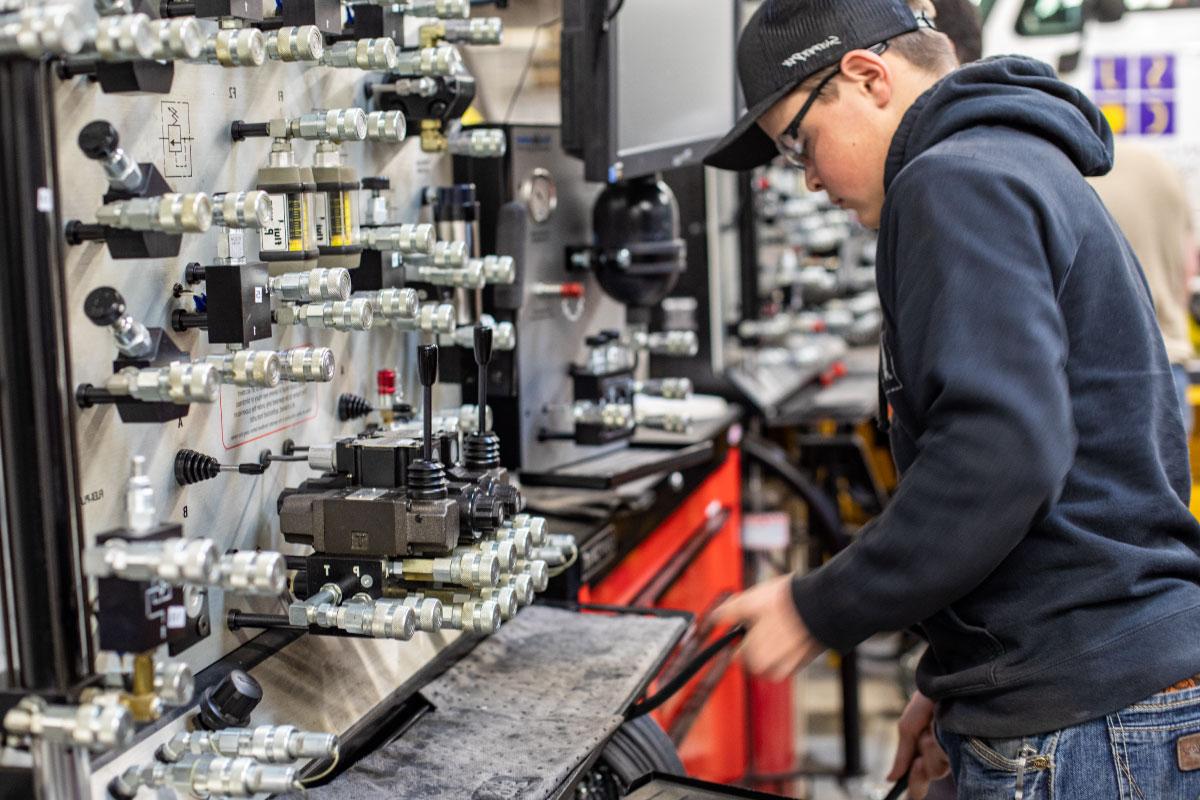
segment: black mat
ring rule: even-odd
[[[550,797],[621,723],[621,713],[640,691],[684,631],[685,621],[674,618],[586,615],[538,606],[527,608],[421,692],[437,707],[399,738],[366,757],[329,785],[308,790],[305,796],[314,800],[396,798],[495,800],[540,800]]]

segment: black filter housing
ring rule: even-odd
[[[666,184],[655,176],[608,185],[598,196],[593,207],[593,228],[594,238],[593,269],[601,287],[610,297],[629,307],[646,308],[657,306],[671,290],[686,267],[686,245],[680,234],[679,212],[674,194]]]

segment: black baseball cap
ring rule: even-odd
[[[812,74],[836,64],[849,51],[867,48],[918,28],[918,17],[905,0],[765,0],[746,25],[738,41],[737,68],[748,110],[725,137],[703,158],[706,165],[731,170],[746,170],[762,165],[778,154],[775,145],[756,123],[760,116]]]

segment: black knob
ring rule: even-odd
[[[424,345],[419,348],[419,379],[422,386],[431,386],[437,381],[438,363],[438,347],[435,345]]]
[[[340,421],[346,421],[366,416],[374,409],[367,400],[354,394],[345,393],[339,396],[337,403],[337,416]]]
[[[119,144],[119,134],[112,124],[104,120],[98,120],[90,123],[81,130],[78,139],[78,145],[86,156],[91,159],[100,160],[107,158],[117,151]]]
[[[360,185],[365,190],[382,191],[390,189],[390,181],[387,177],[381,176],[369,176],[362,178]]]
[[[614,329],[606,329],[599,332],[607,341],[615,341],[620,339],[621,335],[619,331]]]
[[[242,120],[236,120],[231,123],[230,128],[231,139],[234,141],[241,141],[248,137],[256,136],[259,137],[265,137],[270,135],[269,123],[248,123]]]
[[[220,474],[220,464],[215,458],[191,449],[180,449],[176,454],[174,461],[174,476],[178,485],[185,486],[194,484],[215,478]]]
[[[478,324],[474,328],[474,355],[476,363],[481,366],[486,366],[490,361],[492,356],[493,338],[493,332],[492,327]]]
[[[603,334],[585,336],[585,344],[589,347],[597,347],[605,345],[609,340],[609,338]]]
[[[489,532],[497,530],[504,522],[506,518],[504,506],[497,498],[486,493],[479,486],[472,486],[463,492],[462,497],[466,507],[466,513],[460,515],[460,519],[463,524],[464,532],[476,531]]]
[[[122,295],[113,287],[103,286],[95,289],[86,297],[84,305],[85,314],[92,322],[99,326],[109,326],[116,322],[125,314],[126,306]]]
[[[248,725],[251,713],[262,700],[262,689],[260,684],[245,671],[234,669],[217,684],[205,691],[200,701],[198,721],[200,726],[208,730],[219,730],[225,728],[236,727],[240,728]]]
[[[524,502],[519,490],[514,486],[510,484],[497,484],[494,485],[493,491],[494,495],[501,504],[505,512],[511,516],[518,514],[524,509]]]

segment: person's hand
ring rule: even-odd
[[[747,632],[739,652],[743,663],[752,673],[762,675],[771,680],[780,680],[806,665],[819,655],[825,648],[811,636],[798,613],[792,598],[789,575],[778,577],[757,585],[729,599],[713,613],[717,622],[728,624],[745,624]]]
[[[934,702],[919,692],[915,693],[903,712],[898,724],[900,739],[895,759],[886,780],[897,781],[907,773],[909,777],[908,795],[911,800],[925,800],[931,782],[949,775],[950,765],[933,732]]]

